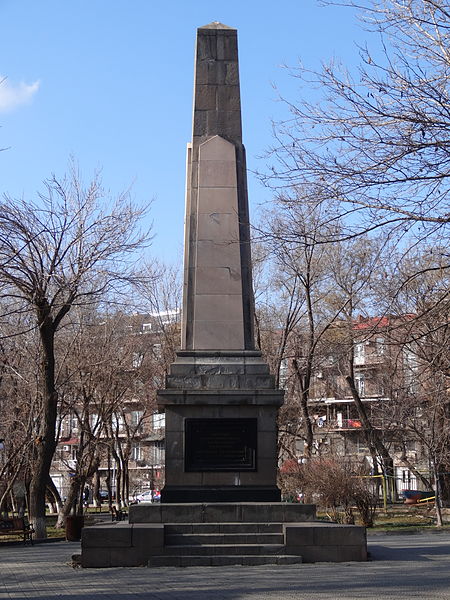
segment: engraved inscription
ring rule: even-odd
[[[247,418],[224,419],[210,418],[203,419],[185,419],[185,471],[189,472],[198,471],[256,471],[257,419]]]

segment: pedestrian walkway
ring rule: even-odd
[[[79,543],[59,542],[37,544],[33,546],[13,545],[0,545],[0,599],[32,600],[36,599],[83,600],[267,600],[328,600],[373,599],[394,600],[419,598],[423,600],[450,600],[450,532],[407,535],[377,535],[369,538],[369,549],[373,559],[368,563],[311,564],[280,566],[206,568],[198,567],[182,569],[172,568],[135,568],[81,569],[71,567],[71,555],[81,552]]]

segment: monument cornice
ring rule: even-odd
[[[166,389],[158,391],[158,404],[162,407],[166,405],[194,405],[252,405],[281,406],[283,402],[284,390],[242,390],[244,389],[232,390],[211,389],[205,390],[192,390]]]

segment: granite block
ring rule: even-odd
[[[225,62],[225,83],[229,85],[239,85],[239,76],[238,63],[235,61],[231,61],[229,62]]]
[[[218,89],[217,86],[211,85],[197,85],[195,95],[195,100],[196,106],[198,110],[207,110],[216,109],[217,98],[216,98]]]
[[[154,550],[158,548],[161,552],[164,545],[164,525],[161,523],[134,523],[132,531],[132,547],[142,547]]]
[[[335,563],[340,562],[365,561],[367,560],[367,554],[366,549],[360,546],[347,546],[343,547],[337,546],[304,546],[298,547],[299,553],[305,563],[318,562],[331,562]],[[291,549],[289,551],[292,555],[293,553]]]
[[[200,160],[199,165],[199,187],[224,187],[235,188],[237,184],[236,173],[236,161]],[[211,113],[207,110],[207,119],[209,123]]]
[[[236,152],[234,144],[233,144],[219,135],[216,135],[199,145],[199,158],[200,162],[205,161],[213,161],[217,169],[220,169],[223,163],[235,163],[236,159]]]
[[[226,267],[198,267],[196,270],[196,294],[235,294],[242,295],[242,284],[239,270]],[[214,349],[220,348],[226,350],[227,348],[220,345],[210,348]],[[197,348],[199,351],[203,348]]]
[[[237,194],[236,189],[228,187],[219,188],[202,186],[198,192],[198,214],[215,212],[226,214],[237,214],[238,209]]]
[[[146,566],[148,561],[148,553],[142,546],[137,548],[111,548],[110,555],[110,567],[133,567]]]
[[[110,548],[95,548],[83,547],[81,557],[81,566],[84,568],[105,568],[111,566],[111,552]]]
[[[282,503],[282,514],[283,512],[282,522],[287,523],[310,522],[314,521],[316,518],[316,506],[312,504],[284,503]]]
[[[129,523],[162,523],[161,510],[161,504],[155,504],[141,504],[133,505],[129,507]]]
[[[82,537],[81,544],[83,548],[90,548],[94,547],[99,548],[124,547],[131,547],[131,526],[127,523],[113,523],[109,525],[102,525],[86,527],[82,528]]]
[[[364,527],[352,525],[326,524],[324,526],[315,528],[315,544],[320,545],[354,546],[360,544],[366,544],[366,531]]]
[[[217,239],[213,240],[199,240],[197,247],[197,263],[199,267],[232,267],[239,270],[241,264],[240,249],[239,243],[234,239],[229,238],[222,241]],[[197,306],[198,298],[197,299],[195,308],[196,314],[202,314]],[[242,299],[239,295],[241,302],[242,306]],[[240,312],[242,313],[242,307]]]
[[[217,58],[220,60],[237,60],[238,55],[237,38],[237,34],[231,35],[219,35],[217,39]]]
[[[285,543],[288,553],[292,547],[307,546],[313,546],[315,543],[314,535],[315,531],[313,525],[306,527],[301,527],[294,525],[288,524],[290,525],[285,525]]]
[[[242,321],[230,322],[232,321],[201,321],[197,320],[193,340],[196,347],[202,349],[215,348],[219,344],[224,348],[233,348],[242,346],[244,343],[244,338],[242,328]],[[229,387],[223,380],[218,380],[214,383],[208,380],[201,387],[210,386],[210,390],[217,389],[225,389]],[[236,380],[231,389],[238,388],[238,376],[236,376]],[[214,289],[214,281],[210,281],[210,292]],[[215,284],[221,285],[220,279],[215,279]]]
[[[168,523],[197,523],[203,521],[203,515],[202,504],[161,504],[161,513],[163,522]]]
[[[218,105],[226,111],[240,111],[240,91],[238,85],[222,85],[216,87],[217,99]]]

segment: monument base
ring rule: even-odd
[[[184,486],[165,486],[161,491],[161,502],[166,503],[218,503],[229,502],[233,503],[246,502],[281,502],[281,491],[275,486],[269,486],[265,487],[261,486],[219,486],[221,487],[205,486],[192,487]]]
[[[283,391],[275,388],[273,377],[259,351],[178,351],[176,361],[171,365],[165,389],[158,391],[157,403],[165,413],[165,486],[162,492],[162,501],[167,503],[192,502],[279,502],[281,497],[276,485],[277,473],[277,413],[283,399]]]
[[[315,505],[276,502],[256,503],[231,503],[208,503],[158,504],[144,503],[130,507],[129,523],[113,523],[83,528],[82,534],[82,550],[81,563],[83,567],[157,566],[208,566],[282,564],[295,564],[305,562],[342,562],[367,560],[366,532],[364,527],[316,521]]]

